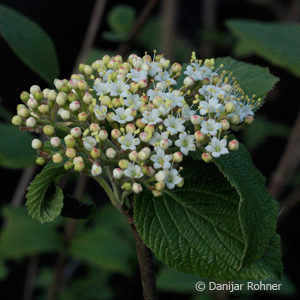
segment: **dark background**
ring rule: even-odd
[[[177,1],[176,34],[183,37],[189,47],[204,56],[208,54],[213,57],[233,55],[234,39],[227,31],[224,25],[225,20],[232,18],[246,18],[267,21],[298,21],[300,15],[295,12],[297,5],[291,8],[295,1],[263,1],[221,0],[217,1],[212,20],[208,21],[203,18],[203,1]],[[0,1],[0,2],[14,8],[35,21],[49,34],[55,44],[61,68],[60,78],[65,78],[70,74],[86,30],[94,3],[94,1],[20,1]],[[269,67],[271,72],[281,80],[269,95],[265,104],[259,113],[275,123],[280,123],[291,128],[299,110],[299,79],[282,69],[278,68],[252,54],[242,60]],[[4,40],[0,37],[0,47],[1,51],[0,66],[1,74],[0,87],[1,105],[13,114],[19,101],[20,92],[27,89],[33,84],[37,84],[44,88],[48,85],[24,64],[11,50]],[[278,225],[278,230],[282,238],[284,266],[284,272],[294,285],[297,293],[292,296],[280,296],[258,293],[251,295],[252,299],[299,299],[300,280],[299,271],[300,266],[299,249],[299,222],[300,206],[296,205]],[[269,179],[279,160],[286,144],[287,138],[278,137],[270,136],[257,148],[252,152],[254,161],[259,170]],[[27,260],[16,263],[11,263],[11,270],[8,278],[0,283],[0,299],[21,299]],[[102,32],[109,30],[105,15],[114,6],[121,3],[135,7],[137,17],[147,1],[108,1],[95,43],[95,47],[103,49],[115,51],[119,43],[109,42],[102,37]],[[23,170],[10,170],[1,168],[1,197],[0,204],[9,203]],[[117,293],[117,299],[125,299],[134,297],[141,293],[137,271],[135,277],[131,279],[119,278],[117,274],[113,280],[114,284],[122,279],[122,292]],[[200,31],[205,28],[223,33],[223,38],[216,40],[205,37]],[[160,299],[188,299],[188,296],[162,293]],[[150,51],[153,49],[145,49],[141,44],[134,42],[131,47],[133,52],[143,53],[144,49]],[[88,186],[89,192],[93,197],[99,194],[95,185],[89,182]],[[152,12],[152,16],[160,16],[163,4],[159,3]],[[279,13],[274,7],[273,2],[278,2],[285,8]],[[54,261],[54,257],[50,255],[43,258],[42,263]],[[288,187],[283,194],[282,198],[292,190]],[[190,57],[184,57],[187,62]]]

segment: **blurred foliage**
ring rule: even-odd
[[[243,140],[245,144],[249,150],[254,151],[271,137],[276,137],[286,139],[290,132],[290,128],[286,125],[270,121],[265,117],[260,115],[255,118],[254,123],[243,131],[242,136]]]
[[[30,165],[34,163],[36,154],[34,150],[31,147],[31,142],[33,138],[31,134],[21,131],[13,125],[2,123],[0,121],[0,167],[10,168],[14,169],[23,168]]]
[[[18,12],[10,8],[0,4],[0,33],[10,46],[14,52],[18,55],[21,60],[44,79],[51,83],[58,75],[59,71],[59,67],[54,44],[50,38],[39,25]]]
[[[226,23],[227,27],[242,41],[242,49],[247,49],[269,61],[273,64],[281,67],[287,70],[296,76],[300,76],[300,58],[299,54],[300,50],[300,24],[288,24],[261,22],[250,20],[238,20],[228,20]],[[239,47],[241,48],[241,43]]]

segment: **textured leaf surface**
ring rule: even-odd
[[[272,90],[274,86],[279,80],[279,79],[270,73],[268,68],[263,67],[244,62],[238,61],[230,57],[226,57],[222,58],[218,58],[216,61],[216,66],[223,64],[225,70],[231,71],[245,93],[251,97],[254,93],[257,98],[264,98],[270,90]]]
[[[259,22],[252,20],[228,20],[226,23],[227,27],[239,38],[246,43],[247,43],[253,52],[274,64],[288,70],[296,76],[300,76],[300,58],[299,54],[300,50],[300,24],[290,24],[263,22]]]
[[[274,237],[274,226],[276,215],[274,215],[273,200],[271,205],[264,203],[271,199],[267,199],[254,208],[250,206],[252,213],[245,213],[241,200],[236,190],[220,172],[216,166],[198,161],[186,160],[183,176],[186,182],[183,188],[167,191],[160,198],[153,198],[149,192],[145,192],[135,200],[135,222],[138,230],[145,242],[160,260],[182,272],[190,273],[203,277],[225,280],[242,279],[261,279],[277,277],[281,272],[279,244],[277,240],[270,244],[270,232]],[[267,229],[260,233],[256,228],[258,222],[267,223]],[[265,209],[261,207],[266,204],[273,211],[264,215]],[[256,261],[250,265],[244,265],[249,261],[255,257]],[[262,176],[258,175],[259,184],[263,184]],[[255,229],[259,237],[253,237],[252,233]],[[255,215],[251,220],[243,219]],[[257,244],[258,240],[262,241],[262,245]],[[247,228],[251,222],[251,228]]]
[[[26,205],[28,212],[32,217],[42,223],[51,221],[60,215],[63,205],[63,193],[61,189],[56,185],[53,182],[63,173],[64,169],[62,165],[52,164],[54,163],[48,163],[38,175],[34,179],[30,184],[26,196],[27,200]]]
[[[0,123],[0,165],[1,167],[17,169],[18,168],[23,168],[30,165],[34,164],[36,153],[31,147],[32,135],[26,132],[22,132],[14,126],[8,124]]]
[[[0,33],[10,46],[12,49],[23,61],[27,65],[44,79],[51,83],[54,78],[58,76],[59,70],[58,62],[55,49],[52,41],[50,38],[39,25],[29,19],[16,11],[3,5],[0,5]]]
[[[28,217],[25,207],[19,208],[5,207],[2,211],[7,224],[2,231],[0,235],[0,256],[6,258],[12,259],[21,258],[25,256],[41,253],[58,251],[62,245],[59,235],[55,229],[56,223],[46,224],[40,224]]]
[[[134,23],[135,19],[135,11],[131,6],[125,5],[117,5],[109,12],[108,17],[108,22],[111,29],[117,33],[123,34],[123,35],[128,33],[132,27]]]

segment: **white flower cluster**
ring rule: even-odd
[[[181,76],[182,66],[178,63],[171,64],[162,54],[152,56],[145,54],[142,58],[132,53],[126,62],[119,55],[112,57],[106,55],[100,60],[95,61],[91,66],[82,64],[78,67],[81,74],[73,74],[70,80],[54,80],[57,91],[46,89],[42,90],[37,86],[32,86],[29,92],[22,92],[21,99],[24,103],[17,106],[17,115],[13,117],[12,123],[25,129],[40,130],[50,139],[43,144],[38,138],[33,140],[32,147],[38,150],[39,156],[36,163],[42,164],[51,159],[56,163],[61,163],[65,157],[65,169],[73,168],[77,171],[90,172],[92,176],[99,176],[103,172],[110,173],[114,181],[125,193],[132,192],[139,193],[143,186],[151,190],[154,195],[160,195],[164,188],[172,189],[183,184],[183,179],[180,175],[180,164],[184,157],[197,149],[203,153],[202,158],[207,162],[239,147],[238,141],[233,140],[228,143],[226,135],[231,127],[237,128],[252,123],[255,107],[260,100],[246,97],[229,72],[220,71],[221,67],[215,69],[213,59],[208,59],[203,62],[196,59],[194,52],[190,62]]]

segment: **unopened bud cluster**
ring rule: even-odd
[[[132,54],[125,62],[120,55],[112,57],[106,55],[90,65],[81,64],[79,68],[80,74],[73,74],[70,79],[54,80],[55,90],[47,89],[41,90],[39,86],[33,85],[28,92],[23,92],[20,97],[23,103],[17,106],[17,115],[13,117],[12,123],[24,129],[42,133],[48,138],[46,142],[34,138],[31,145],[40,154],[36,162],[41,165],[50,160],[56,163],[64,162],[65,169],[73,169],[79,172],[87,172],[93,176],[101,176],[102,172],[110,173],[114,183],[126,193],[131,192],[140,193],[145,186],[152,191],[155,196],[159,196],[165,188],[172,189],[183,184],[183,179],[180,175],[180,164],[187,155],[198,148],[202,153],[202,159],[206,162],[237,149],[239,145],[237,140],[227,141],[227,134],[231,128],[237,129],[253,122],[254,108],[261,100],[247,97],[229,72],[221,70],[222,66],[215,68],[213,59],[198,60],[193,53],[190,63],[184,71],[179,63],[173,64],[162,55],[151,56],[146,54],[142,57]],[[178,80],[183,70],[184,76],[182,85]]]

